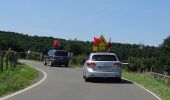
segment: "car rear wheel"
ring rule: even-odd
[[[83,78],[86,79],[86,71],[83,71]]]
[[[85,82],[90,82],[91,80],[91,78],[87,78],[86,76],[86,72],[85,71],[83,76],[85,80]]]
[[[122,77],[117,77],[116,80],[116,82],[120,83],[122,79],[120,78]]]
[[[65,64],[65,67],[68,67],[68,64]]]
[[[85,76],[85,82],[90,82],[92,80],[90,78],[86,78]]]

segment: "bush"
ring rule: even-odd
[[[78,65],[82,65],[83,60],[87,60],[87,55],[76,55],[78,56],[73,56],[71,60],[71,64]]]

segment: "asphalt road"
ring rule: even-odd
[[[74,68],[56,67],[44,66],[43,63],[39,62],[29,61],[22,60],[22,62],[34,67],[41,69],[47,73],[47,78],[44,82],[37,86],[23,93],[17,95],[8,99],[9,100],[157,100],[157,98],[153,96],[153,95],[139,87],[132,83],[124,80],[120,83],[113,82],[102,80],[103,81],[93,82],[85,82],[83,78],[82,77],[82,69],[78,68]]]

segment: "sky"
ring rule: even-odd
[[[34,35],[43,36],[51,36],[56,38],[71,39],[76,39],[86,41],[93,41],[94,36],[99,37],[102,33],[108,41],[111,36],[111,41],[116,43],[120,43],[141,44],[153,46],[159,46],[163,41],[166,38],[170,35],[170,0],[0,0],[0,31],[8,31],[17,32],[34,36]]]

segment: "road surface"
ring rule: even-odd
[[[13,97],[6,99],[9,100],[158,100],[158,99],[148,92],[139,87],[132,83],[124,80],[120,83],[112,82],[85,82],[83,78],[82,77],[82,69],[78,68],[74,68],[56,67],[44,66],[42,62],[38,62],[22,60],[22,62],[34,67],[36,67],[46,72],[48,76],[47,75],[47,79],[44,82],[28,91],[24,92]]]

